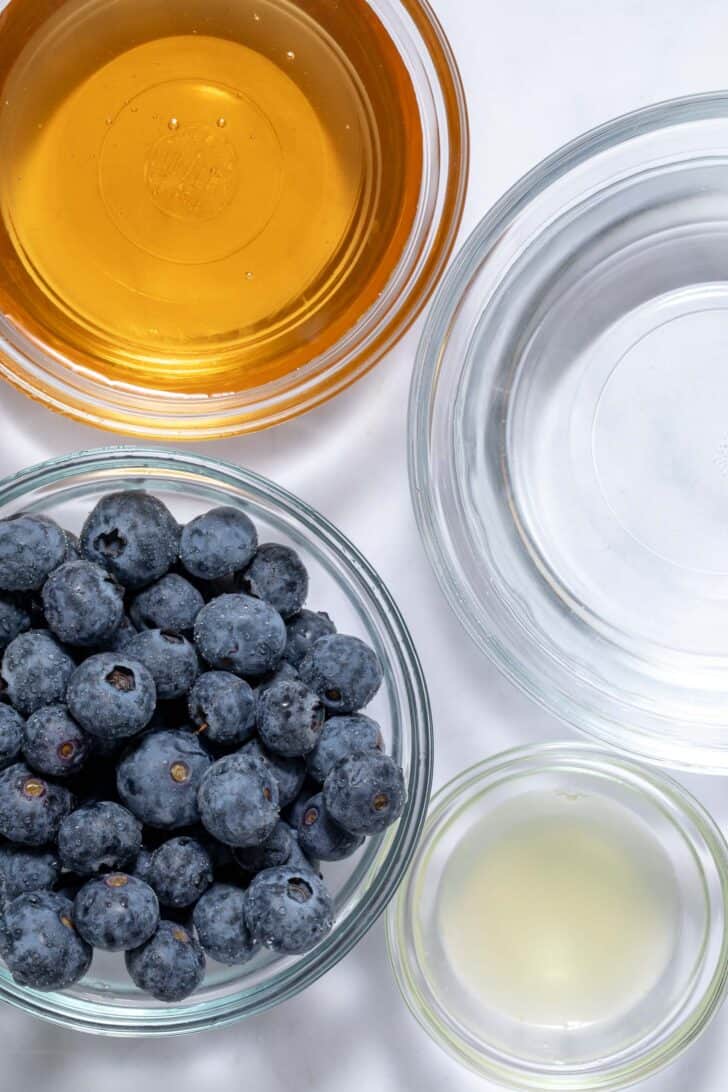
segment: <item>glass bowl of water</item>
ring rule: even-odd
[[[657,763],[711,772],[728,772],[728,432],[724,410],[728,393],[725,347],[728,334],[728,94],[712,94],[657,105],[606,124],[557,152],[518,183],[489,213],[466,244],[442,286],[423,336],[412,388],[410,453],[413,500],[429,554],[450,601],[474,640],[528,694],[572,725],[608,743]]]

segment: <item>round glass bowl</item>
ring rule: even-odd
[[[78,231],[60,226],[70,237],[52,245],[37,225],[42,206],[24,208],[37,192],[19,187],[2,198],[5,226],[0,233],[0,375],[31,398],[85,423],[138,437],[205,440],[254,431],[292,418],[337,394],[375,365],[409,327],[428,299],[450,255],[461,218],[468,171],[468,124],[463,89],[449,43],[426,0],[356,0],[356,16],[392,63],[391,92],[402,113],[399,147],[393,109],[382,109],[378,129],[358,71],[318,16],[352,37],[345,4],[282,5],[265,0],[216,1],[183,11],[156,4],[149,17],[164,42],[179,34],[178,22],[246,50],[277,20],[294,20],[286,33],[295,46],[271,61],[261,45],[250,65],[263,65],[273,88],[267,100],[265,80],[230,88],[236,76],[200,92],[188,78],[155,85],[116,112],[90,99],[99,180],[68,214],[81,217]],[[74,8],[74,18],[96,20],[92,34],[85,25],[72,33],[52,7],[57,46],[48,62],[78,41],[96,41],[100,69],[123,33],[133,45],[148,32],[133,29],[139,6],[124,0],[110,22],[102,0]],[[371,133],[358,184],[351,163],[323,167],[320,187],[311,178],[335,144],[357,128]],[[404,149],[418,148],[399,215],[392,200],[378,211],[390,165]],[[286,95],[308,115],[318,108],[333,115],[318,134],[321,156],[290,121]],[[14,149],[32,135],[45,155],[54,136],[34,136],[52,125],[19,123],[9,106],[0,128]],[[98,267],[70,254],[84,226],[92,232],[98,203],[95,239],[108,232],[109,244],[96,243]],[[43,18],[28,0],[0,0],[0,9],[19,34],[28,33],[19,8],[27,4],[27,22]],[[322,201],[315,219],[311,208],[322,192],[338,187],[373,214],[342,215],[343,200]],[[346,72],[352,100],[348,107],[330,88],[318,84]],[[267,107],[274,111],[292,148],[278,147]],[[374,89],[387,82],[360,41]],[[335,246],[335,256],[323,258],[307,281],[315,252]],[[213,110],[210,124],[184,125],[202,109]],[[59,158],[63,171],[73,168],[61,132]],[[138,169],[121,157],[125,140],[139,161]],[[47,92],[33,86],[33,101],[59,92],[51,80]],[[78,141],[86,140],[85,125],[68,125]],[[39,241],[49,253],[45,265],[35,255]],[[306,66],[307,49],[326,53]],[[84,53],[77,62],[82,73],[93,63]],[[33,109],[22,87],[22,110]],[[283,249],[278,262],[266,243]],[[228,274],[226,260],[244,262]],[[238,167],[243,152],[249,160],[245,172]],[[149,58],[151,78],[161,62]],[[4,28],[5,54],[13,36]],[[291,223],[278,223],[285,206]],[[197,261],[197,281],[186,272]],[[220,98],[226,113],[216,121]],[[40,284],[44,302],[33,301]],[[27,247],[19,234],[26,223]]]
[[[436,298],[419,350],[411,397],[410,448],[412,492],[417,516],[433,565],[453,607],[475,641],[528,694],[581,731],[659,764],[728,773],[728,434],[724,411],[728,390],[725,356],[728,325],[728,94],[715,94],[670,102],[636,112],[592,131],[556,153],[514,186],[483,220],[452,266]]]
[[[401,820],[382,837],[372,840],[351,860],[325,870],[335,896],[336,923],[331,934],[312,952],[298,958],[278,958],[265,954],[243,968],[227,968],[209,961],[206,979],[199,991],[183,1003],[167,1005],[146,997],[131,984],[121,958],[97,952],[87,978],[63,993],[45,994],[16,985],[0,963],[0,997],[28,1012],[77,1029],[115,1035],[147,1035],[200,1030],[261,1011],[303,990],[342,958],[364,935],[393,895],[413,852],[425,818],[431,781],[432,733],[428,696],[415,649],[398,610],[371,566],[330,523],[295,497],[253,473],[204,457],[130,447],[103,449],[67,456],[29,469],[0,483],[0,519],[20,510],[50,515],[76,531],[99,496],[122,488],[146,489],[162,498],[181,522],[217,504],[240,506],[255,520],[262,538],[282,541],[298,550],[310,573],[310,605],[327,609],[341,631],[358,634],[376,649],[386,669],[383,686],[369,709],[381,724],[387,747],[404,768],[409,800]]]
[[[411,1011],[432,1038],[459,1061],[483,1076],[513,1089],[566,1090],[615,1089],[648,1077],[678,1056],[706,1027],[724,998],[728,973],[728,847],[713,821],[683,788],[667,777],[590,745],[552,743],[506,752],[464,771],[436,795],[414,861],[387,915],[388,947],[398,984]]]

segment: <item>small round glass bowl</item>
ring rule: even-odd
[[[453,607],[475,641],[528,694],[575,727],[607,743],[661,764],[728,773],[728,436],[724,411],[728,390],[725,350],[728,330],[728,93],[673,101],[637,112],[592,131],[553,155],[519,182],[482,221],[453,265],[440,289],[421,343],[411,394],[410,448],[412,492],[418,520],[434,567]]]
[[[209,961],[206,979],[199,991],[183,1003],[167,1005],[146,997],[131,984],[121,958],[97,952],[88,976],[78,985],[61,993],[44,994],[16,985],[0,963],[0,998],[28,1012],[69,1027],[104,1034],[137,1036],[203,1030],[268,1008],[302,991],[341,959],[362,938],[390,900],[413,853],[426,814],[432,771],[432,731],[427,691],[412,640],[394,602],[370,565],[336,528],[294,496],[250,471],[195,455],[129,447],[94,450],[66,456],[29,469],[0,483],[0,519],[20,510],[50,515],[75,531],[100,495],[123,488],[146,489],[162,498],[181,522],[217,504],[240,506],[255,520],[262,538],[288,543],[298,550],[310,573],[310,605],[328,610],[341,631],[358,634],[376,649],[385,667],[384,685],[369,709],[381,725],[388,748],[404,768],[409,798],[402,819],[381,838],[373,839],[352,860],[327,868],[327,877],[335,894],[336,923],[332,932],[314,951],[298,958],[277,958],[264,954],[243,968],[227,968]]]
[[[707,1026],[722,1002],[728,979],[728,847],[713,821],[684,789],[669,778],[590,744],[554,743],[508,751],[464,771],[436,794],[414,861],[387,915],[387,944],[398,983],[409,1008],[429,1035],[456,1059],[481,1075],[513,1089],[568,1090],[615,1089],[646,1078],[676,1058]],[[470,886],[481,853],[483,889]],[[522,820],[538,830],[533,842],[522,836]]]
[[[95,363],[94,356],[69,348],[60,335],[31,331],[13,318],[19,307],[7,298],[0,319],[0,375],[17,388],[48,407],[90,425],[141,438],[183,440],[214,439],[255,431],[291,419],[336,395],[372,368],[408,329],[427,302],[451,254],[462,215],[468,174],[469,146],[467,113],[462,83],[450,45],[427,0],[365,0],[385,29],[411,78],[419,114],[415,122],[422,135],[422,168],[411,226],[403,239],[393,242],[400,249],[388,278],[356,320],[337,314],[331,319],[332,335],[316,355],[306,358],[304,349],[311,335],[289,352],[255,374],[243,356],[235,379],[235,357],[231,360],[229,380],[215,391],[199,393],[156,381],[147,386],[119,375],[112,365]],[[184,368],[205,368],[204,351],[190,354]],[[0,12],[14,1],[0,0]]]

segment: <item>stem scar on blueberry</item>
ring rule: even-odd
[[[181,784],[187,781],[190,776],[190,769],[184,762],[178,761],[172,764],[170,768],[170,775],[174,781]]]
[[[313,891],[310,885],[301,877],[294,877],[287,881],[287,894],[293,900],[299,903],[307,902],[313,896]]]
[[[263,797],[267,800],[265,801],[270,801],[272,797],[272,795],[270,789],[266,786],[263,790]]]
[[[317,821],[319,816],[318,809],[312,807],[307,809],[303,817],[303,824],[308,827],[312,826]]]
[[[44,782],[35,778],[29,778],[24,781],[22,792],[29,798],[34,799],[42,797],[46,792],[46,786]]]
[[[383,812],[389,805],[389,796],[385,793],[377,793],[372,800],[373,807],[376,812]]]
[[[75,927],[74,923],[70,917],[65,914],[61,914],[59,917],[60,922],[66,927],[71,930],[75,931]]]
[[[106,682],[119,691],[125,693],[136,690],[136,682],[133,671],[122,666],[116,665],[106,677]]]
[[[61,760],[67,760],[72,758],[76,749],[75,744],[71,741],[66,741],[58,745],[57,754]]]
[[[127,885],[128,881],[128,877],[124,874],[118,873],[113,873],[104,878],[107,886],[114,888],[119,888]]]
[[[101,553],[112,558],[118,558],[126,547],[127,543],[125,538],[121,535],[117,529],[112,529],[111,531],[98,535],[94,542],[94,548]]]
[[[174,939],[186,944],[189,943],[190,938],[188,933],[182,927],[177,927],[172,931],[172,935]]]
[[[196,734],[201,734],[208,730],[209,726],[206,720],[201,722],[196,729]]]
[[[340,690],[336,688],[330,688],[325,691],[325,695],[328,700],[334,702],[339,702],[342,697]]]

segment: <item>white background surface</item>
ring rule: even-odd
[[[471,184],[465,223],[466,232],[517,177],[558,145],[609,117],[666,97],[728,86],[728,3],[717,0],[432,0],[458,55],[469,99],[473,147]],[[458,1067],[423,1035],[400,1000],[387,966],[381,922],[347,960],[303,995],[265,1015],[214,1033],[155,1041],[116,1041],[65,1032],[4,1007],[0,1012],[0,1090],[147,1092],[164,1086],[182,1092],[227,1088],[244,1092],[469,1092],[490,1087]],[[206,454],[232,459],[275,479],[325,513],[364,551],[393,591],[413,632],[430,684],[437,740],[436,786],[467,764],[511,745],[569,735],[568,731],[521,696],[469,645],[440,594],[420,546],[409,503],[406,475],[406,398],[417,334],[416,330],[368,377],[328,406],[270,433],[203,447]],[[0,474],[4,475],[47,457],[111,441],[109,436],[55,417],[5,387],[0,387]],[[728,1006],[699,1043],[669,1071],[638,1087],[648,1092],[724,1092],[728,1079]],[[728,831],[728,783],[689,777],[686,781]]]

